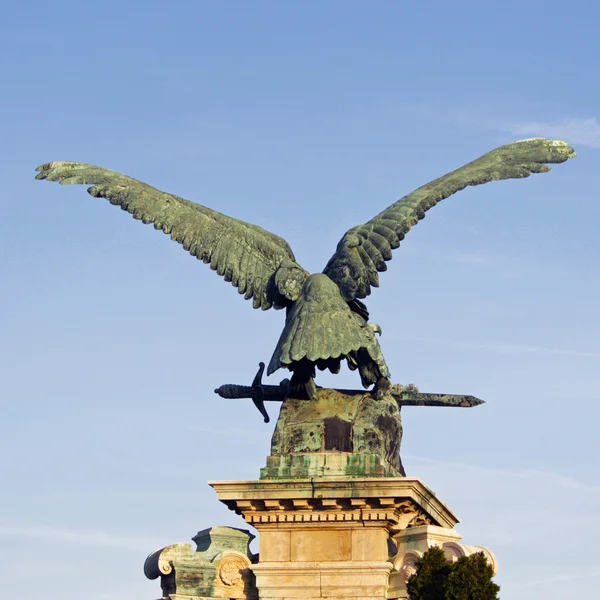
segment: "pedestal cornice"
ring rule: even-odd
[[[231,481],[214,481],[209,483],[217,492],[218,498],[232,510],[244,516],[248,523],[264,527],[270,524],[300,522],[308,525],[326,522],[332,525],[360,521],[365,524],[387,522],[390,532],[421,525],[434,525],[451,528],[458,524],[458,518],[418,478],[376,478],[352,479],[336,477],[322,477],[310,479]]]

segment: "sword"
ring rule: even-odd
[[[289,390],[289,380],[285,379],[278,385],[262,385],[262,378],[266,364],[260,361],[258,371],[253,380],[251,386],[232,384],[225,384],[214,390],[216,394],[227,399],[239,399],[250,398],[263,417],[265,423],[269,423],[270,419],[264,405],[265,401],[281,402],[287,397]],[[400,406],[433,406],[456,407],[473,407],[484,403],[485,401],[470,395],[459,395],[419,392],[414,385],[404,386],[397,384],[391,384],[389,392],[396,400]],[[358,394],[368,394],[368,391],[362,390],[338,389],[339,392],[351,395]]]

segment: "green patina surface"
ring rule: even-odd
[[[85,184],[93,197],[101,197],[170,236],[188,252],[211,267],[258,308],[286,308],[286,322],[268,367],[269,374],[283,367],[293,372],[272,441],[271,453],[260,479],[299,478],[333,475],[352,477],[404,476],[399,450],[402,436],[400,405],[475,406],[473,398],[423,394],[398,390],[404,402],[399,402],[391,389],[390,374],[378,342],[379,326],[369,323],[369,311],[363,301],[379,283],[379,273],[384,272],[393,252],[412,228],[433,206],[464,188],[503,179],[520,178],[550,170],[549,164],[563,163],[575,153],[566,142],[538,138],[502,146],[408,194],[366,222],[346,231],[322,273],[310,274],[297,263],[290,247],[282,238],[252,224],[246,223],[110,170],[84,163],[63,161],[43,164],[36,178],[67,184]],[[173,595],[199,600],[217,598],[257,598],[256,588],[247,569],[235,565],[248,563],[250,534],[228,528],[213,528],[199,533],[194,539],[197,545],[195,550],[188,544],[175,544],[153,553],[146,561],[145,572],[150,579],[161,578],[164,598]],[[338,373],[343,362],[359,373],[364,388],[374,387],[374,394],[316,388],[314,379],[317,367]],[[252,387],[252,398],[260,409],[265,398]],[[220,585],[229,586],[228,593],[218,589]]]
[[[149,555],[144,566],[145,575],[150,579],[160,578],[164,598],[173,595],[188,596],[197,600],[210,600],[227,597],[245,599],[257,597],[254,578],[249,569],[244,569],[246,564],[233,555],[233,568],[231,568],[232,551],[248,558],[248,563],[255,560],[249,549],[249,544],[255,536],[245,530],[226,527],[213,527],[201,531],[191,539],[197,544],[195,549],[189,544],[172,544]],[[229,568],[230,580],[234,582],[228,586],[219,574],[223,559],[229,559]]]
[[[290,398],[284,400],[272,439],[271,452],[266,465],[261,471],[261,479],[302,478],[326,475],[343,475],[351,477],[392,477],[405,475],[400,458],[400,446],[402,435],[400,408],[395,398],[390,394],[385,394],[378,398],[375,394],[356,392],[350,393],[337,390],[318,388],[316,398],[309,400]]]
[[[220,527],[213,527],[199,531],[192,539],[196,544],[196,554],[204,560],[212,561],[223,552],[233,550],[241,553],[249,557],[252,556],[249,549],[249,545],[255,536],[246,530],[222,526]]]
[[[387,263],[406,235],[432,207],[464,188],[503,179],[522,178],[551,170],[549,164],[563,163],[575,153],[566,142],[537,138],[504,145],[406,195],[365,223],[352,228],[344,234],[322,273],[310,274],[297,263],[290,247],[282,238],[259,227],[228,216],[108,169],[84,163],[67,161],[50,162],[39,166],[37,178],[67,184],[86,184],[92,196],[102,198],[130,213],[137,219],[167,234],[193,256],[206,263],[248,299],[252,299],[254,308],[286,308],[286,321],[268,368],[269,374],[281,367],[293,372],[290,384],[294,397],[314,398],[317,394],[314,378],[317,368],[339,372],[342,361],[358,372],[364,387],[387,388],[390,375],[376,336],[381,330],[377,325],[369,324],[369,312],[363,301],[379,283],[379,273],[387,270]]]

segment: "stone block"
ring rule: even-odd
[[[349,561],[352,556],[352,533],[350,529],[329,529],[324,522],[322,529],[291,530],[291,562],[316,562],[339,561]]]

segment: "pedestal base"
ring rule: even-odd
[[[258,564],[252,565],[260,598],[279,598],[380,600],[394,598],[406,598],[405,584],[416,561],[431,544],[441,545],[452,557],[471,553],[458,543],[461,536],[453,530],[458,518],[420,480],[412,478],[361,478],[322,477],[309,479],[210,482],[218,494],[219,499],[259,531],[260,552]]]
[[[326,598],[330,600],[380,600],[387,597],[388,579],[392,566],[388,561],[336,561],[334,562],[305,562],[301,564],[296,562],[284,563],[279,562],[261,563],[254,568],[260,592],[260,598],[276,598],[283,600],[290,598],[301,598],[307,600]]]
[[[416,561],[432,546],[440,546],[450,561],[482,551],[495,572],[496,562],[491,552],[482,547],[459,544],[461,537],[453,528],[459,520],[420,480],[412,478],[348,478],[336,476],[306,479],[211,482],[220,500],[259,531],[260,556],[250,553],[248,546],[253,536],[249,532],[225,527],[217,527],[204,530],[195,536],[196,549],[189,544],[174,544],[151,554],[145,563],[145,574],[152,579],[160,577],[164,600],[262,599],[407,600],[406,583],[415,570]]]

